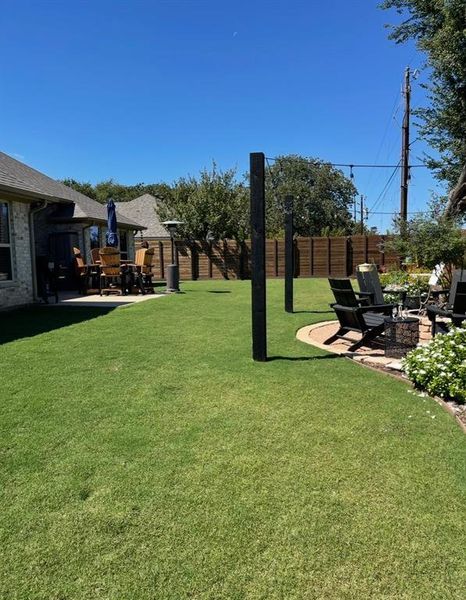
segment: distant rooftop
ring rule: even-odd
[[[117,211],[124,216],[137,222],[147,228],[143,233],[144,237],[151,238],[169,238],[170,234],[161,223],[156,211],[158,199],[150,194],[145,194],[131,201],[125,202],[116,202]]]
[[[58,220],[86,220],[102,222],[107,222],[107,211],[104,205],[67,186],[62,183],[47,176],[0,151],[0,191],[19,194],[29,197],[57,202],[64,205],[58,207],[53,217]],[[117,213],[117,223],[136,229],[141,229],[141,225],[127,217]]]

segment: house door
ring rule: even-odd
[[[60,272],[61,276],[59,282],[59,288],[65,290],[72,289],[76,289],[76,284],[74,268],[74,260],[73,247],[79,247],[79,240],[77,232],[61,232],[57,233],[53,233],[49,235],[49,256],[50,260],[60,267]]]

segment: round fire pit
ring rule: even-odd
[[[408,352],[416,347],[419,341],[419,319],[412,317],[407,318],[389,318],[385,319],[385,356],[391,358],[402,358],[406,356]]]

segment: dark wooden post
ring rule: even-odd
[[[228,252],[226,239],[224,239],[223,242],[223,253],[222,251],[223,257],[223,273],[224,279],[228,280]]]
[[[327,237],[327,273],[330,278],[331,276],[331,238],[329,237]]]
[[[314,276],[314,238],[310,236],[310,241],[309,250],[310,256],[309,260],[310,264],[310,277]]]
[[[197,280],[198,278],[198,259],[197,244],[194,240],[190,245],[191,255],[191,279],[193,280]]]
[[[294,271],[294,242],[293,238],[294,234],[293,227],[293,196],[285,196],[285,221],[284,225],[285,233],[285,311],[289,313],[293,313],[293,278],[295,274]]]
[[[266,271],[265,248],[265,157],[263,153],[250,153],[250,197],[251,211],[251,279],[252,301],[252,353],[254,361],[267,361],[266,302]]]
[[[165,276],[164,259],[164,249],[163,242],[159,240],[159,253],[160,273],[160,278],[163,280]]]
[[[208,276],[211,280],[213,276],[212,259],[212,253],[213,245],[211,241],[209,241],[208,246]]]

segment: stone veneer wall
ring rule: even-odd
[[[30,205],[27,203],[15,202],[10,202],[10,230],[12,246],[13,281],[9,282],[0,282],[0,309],[9,308],[15,306],[28,304],[33,302],[33,290],[29,224],[29,213]]]

